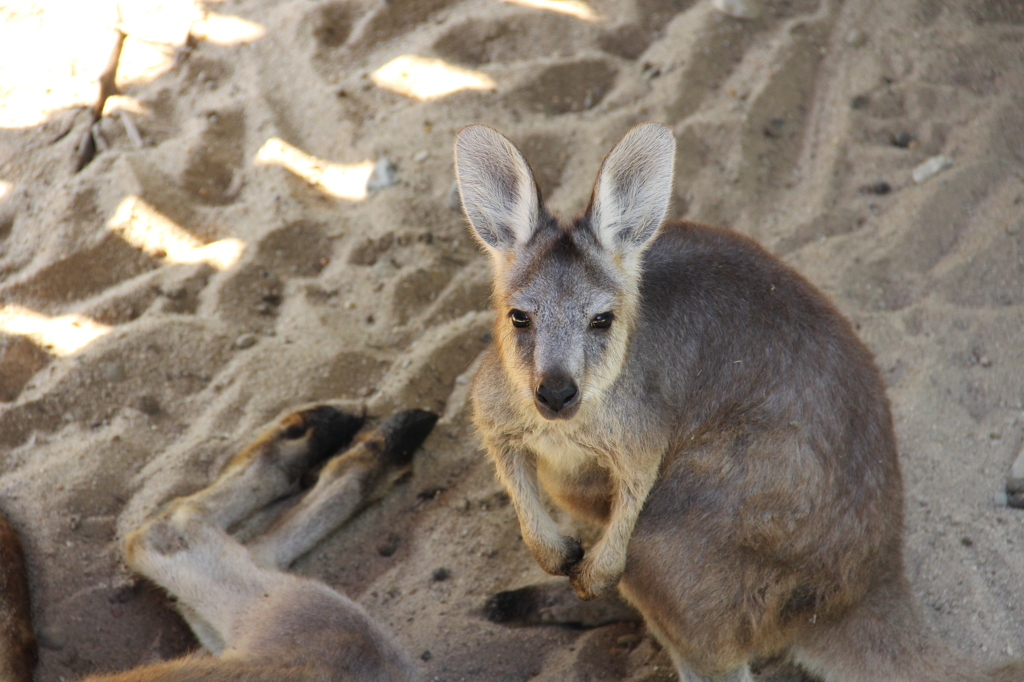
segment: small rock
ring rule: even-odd
[[[420,658],[424,661],[429,661],[432,657],[432,653],[428,650],[426,650],[421,653]]]
[[[425,150],[421,150],[416,152],[413,157],[413,161],[417,162],[421,162],[426,160],[430,155],[429,151]]]
[[[960,537],[960,542],[963,546],[968,547],[973,546],[974,542],[971,538],[967,536]]]
[[[161,413],[161,407],[157,398],[151,395],[143,395],[137,402],[136,407],[142,412],[150,416],[155,416]]]
[[[991,359],[988,356],[984,355],[979,358],[978,362],[981,366],[986,368],[991,367],[993,363]]]
[[[246,333],[237,338],[234,344],[237,349],[245,349],[250,348],[258,342],[256,335],[251,333]]]
[[[617,638],[616,642],[616,646],[622,648],[633,648],[642,641],[642,637],[637,634],[626,634]]]
[[[102,364],[100,372],[103,380],[109,383],[117,383],[123,381],[126,377],[124,366],[118,362],[109,362]]]
[[[867,41],[867,36],[864,31],[857,29],[853,29],[847,34],[845,39],[846,43],[852,47],[862,47]]]
[[[901,131],[892,136],[892,145],[902,148],[908,148],[913,141],[912,135],[906,131]]]
[[[936,155],[923,162],[913,169],[912,176],[915,183],[922,183],[952,166],[954,160],[950,157],[945,155]]]
[[[441,582],[447,580],[451,575],[449,570],[445,568],[438,568],[433,571],[431,575],[431,580],[435,582]]]
[[[462,209],[461,198],[458,185],[456,181],[453,181],[447,193],[447,201],[449,206],[452,211],[461,213]]]
[[[850,103],[850,107],[855,110],[864,108],[870,104],[870,97],[865,94],[861,94],[855,96],[851,98]]]
[[[386,157],[381,157],[375,164],[372,172],[367,182],[367,191],[372,192],[394,185],[397,181],[397,167]]]
[[[746,20],[752,20],[757,19],[763,14],[764,6],[760,0],[713,0],[712,5],[715,9],[724,14],[736,18]]]
[[[400,537],[394,533],[390,533],[382,544],[378,546],[377,550],[380,555],[384,557],[390,557],[394,555],[400,543]]]
[[[877,181],[871,184],[861,187],[859,192],[866,194],[884,195],[890,193],[892,188],[886,181]]]

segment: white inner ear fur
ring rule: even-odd
[[[608,154],[600,169],[595,186],[591,217],[591,223],[603,247],[610,253],[628,262],[636,259],[655,236],[667,215],[673,184],[675,145],[674,137],[668,127],[655,123],[645,123],[632,128]]]
[[[488,250],[497,263],[502,255],[528,240],[536,226],[539,210],[536,185],[527,161],[513,143],[492,128],[481,125],[472,125],[464,128],[458,133],[455,145],[455,170],[463,209],[475,235]]]

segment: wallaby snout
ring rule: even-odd
[[[562,373],[551,373],[543,375],[535,393],[535,398],[538,409],[542,416],[548,419],[568,419],[574,414],[579,404],[580,393],[578,387],[571,377]]]

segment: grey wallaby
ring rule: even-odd
[[[493,263],[494,342],[481,365],[472,390],[476,426],[517,511],[524,541],[544,571],[567,576],[582,599],[599,597],[618,587],[673,658],[683,680],[747,680],[752,662],[783,656],[830,682],[1024,681],[1024,663],[991,670],[951,653],[924,632],[902,564],[902,484],[889,405],[874,360],[841,314],[811,284],[751,240],[731,231],[666,219],[672,190],[675,144],[670,130],[649,122],[631,129],[603,160],[587,210],[566,224],[546,211],[528,163],[516,146],[490,127],[474,125],[460,131],[455,146],[456,169],[464,212]],[[542,501],[541,487],[562,509],[603,527],[602,538],[585,552],[574,539],[562,536]]]

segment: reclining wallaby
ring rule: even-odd
[[[455,147],[456,172],[465,215],[493,263],[494,344],[483,360],[473,386],[474,420],[518,515],[525,544],[546,572],[567,576],[581,598],[593,600],[617,586],[671,655],[683,680],[745,680],[752,661],[784,655],[828,681],[922,682],[984,680],[1024,681],[1024,663],[988,671],[935,645],[923,631],[903,569],[901,480],[889,405],[872,357],[840,313],[806,280],[751,241],[737,233],[686,222],[665,222],[672,189],[675,143],[667,127],[650,123],[634,127],[603,160],[587,210],[572,222],[562,224],[546,211],[526,159],[512,143],[488,126],[468,126],[459,133]],[[540,488],[576,517],[603,525],[603,537],[585,552],[575,540],[561,535],[541,500]]]
[[[415,667],[391,638],[359,605],[321,582],[287,573],[282,570],[367,504],[382,495],[411,461],[412,454],[431,430],[438,416],[419,410],[400,412],[358,439],[351,448],[325,463],[313,488],[264,534],[245,546],[227,534],[230,527],[292,491],[305,473],[352,438],[362,421],[324,405],[287,415],[229,462],[220,476],[210,487],[174,501],[126,539],[126,560],[129,566],[176,596],[178,608],[201,643],[213,656],[193,656],[90,679],[94,682],[275,681],[320,681],[387,682],[415,680]]]

